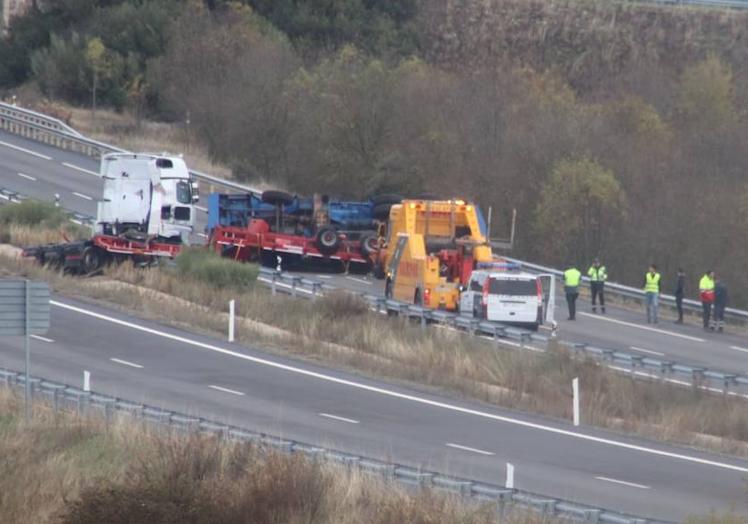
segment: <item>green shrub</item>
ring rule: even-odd
[[[64,224],[69,224],[69,219],[65,211],[51,203],[32,200],[26,200],[19,204],[8,204],[0,207],[0,225],[9,225],[13,224],[31,226],[40,226],[48,228],[56,228]]]
[[[218,288],[237,287],[251,287],[257,279],[259,269],[256,265],[237,262],[221,257],[209,249],[201,248],[190,248],[183,251],[176,259],[177,271],[184,277],[201,281]]]

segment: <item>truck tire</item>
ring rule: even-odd
[[[367,257],[372,255],[379,250],[379,241],[377,235],[370,233],[362,236],[360,242],[360,251],[363,256]]]
[[[318,250],[324,255],[328,256],[333,254],[339,249],[340,241],[337,232],[332,226],[324,226],[318,230],[316,237],[315,244]]]
[[[388,205],[399,204],[403,200],[403,196],[396,194],[380,194],[372,197],[371,200],[374,206],[382,204],[390,204]]]
[[[273,205],[290,205],[293,201],[293,196],[286,192],[275,190],[269,190],[263,192],[261,196],[262,202],[267,203]]]
[[[95,246],[88,246],[83,249],[81,256],[80,266],[82,274],[92,275],[101,269],[105,262],[106,257],[104,252],[99,248]]]
[[[390,203],[382,203],[373,206],[372,213],[374,218],[378,220],[385,221],[389,219],[390,210],[393,204]]]

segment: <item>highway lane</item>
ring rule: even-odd
[[[728,372],[748,373],[748,338],[739,335],[706,333],[697,326],[679,326],[665,320],[656,326],[649,326],[644,321],[644,315],[610,305],[606,316],[592,316],[585,301],[579,301],[580,313],[576,322],[566,322],[564,299],[558,297],[556,315],[560,325],[559,336],[564,340],[589,343],[596,346],[664,359],[671,359],[687,365],[700,366]],[[14,147],[0,146],[0,187],[6,187],[40,198],[48,198],[69,183],[69,187],[63,195],[63,206],[78,211],[95,215],[95,203],[74,195],[73,192],[90,195],[100,193],[100,181],[89,174],[67,167],[64,163],[93,171],[97,170],[97,162],[85,156],[60,150],[0,131],[0,141]],[[360,275],[320,274],[320,278],[334,285],[357,291],[383,295],[382,283]],[[197,217],[198,231],[202,232],[206,219],[205,212],[200,212]],[[18,176],[18,172],[38,178],[34,181]]]
[[[681,520],[688,514],[733,506],[740,512],[748,511],[743,480],[748,472],[748,461],[685,449],[585,428],[577,429],[566,423],[535,416],[519,414],[478,403],[452,399],[287,358],[166,327],[102,308],[55,296],[59,305],[52,307],[52,327],[45,340],[32,341],[33,373],[50,379],[80,385],[84,368],[92,372],[92,388],[103,393],[253,428],[281,436],[496,483],[503,483],[506,461],[515,463],[519,488],[662,519]],[[22,340],[5,338],[0,339],[0,367],[23,369]]]

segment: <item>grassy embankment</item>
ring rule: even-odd
[[[109,423],[97,417],[82,417],[69,413],[55,413],[42,403],[35,404],[33,420],[24,423],[22,398],[0,387],[0,503],[0,521],[10,523],[111,524],[170,523],[235,524],[245,523],[370,524],[430,523],[488,524],[498,522],[494,504],[479,505],[427,489],[409,493],[384,480],[299,456],[282,455],[241,443],[233,443],[203,436],[173,434],[117,417]],[[517,511],[506,514],[503,523],[539,523],[553,520]]]
[[[635,381],[553,347],[545,355],[506,349],[489,341],[441,329],[422,330],[403,321],[370,314],[362,300],[346,294],[337,294],[312,302],[271,295],[266,289],[253,285],[257,272],[253,266],[237,264],[196,248],[181,254],[175,267],[139,269],[127,264],[108,268],[101,277],[83,279],[64,275],[57,271],[6,256],[0,258],[0,275],[24,275],[49,281],[54,289],[63,293],[116,304],[139,315],[181,327],[223,337],[226,331],[228,302],[235,298],[238,316],[237,335],[240,342],[283,354],[291,354],[379,377],[411,383],[417,386],[441,389],[495,405],[567,419],[571,417],[570,383],[575,376],[580,378],[583,394],[583,421],[587,424],[748,456],[748,412],[742,399],[720,397],[655,381]]]

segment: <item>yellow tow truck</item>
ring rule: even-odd
[[[466,285],[473,270],[480,264],[491,265],[494,261],[492,251],[486,237],[482,232],[479,211],[475,205],[461,200],[405,200],[391,207],[388,225],[377,256],[376,265],[381,268],[385,280],[385,296],[416,305],[453,311],[457,310],[462,286]]]

